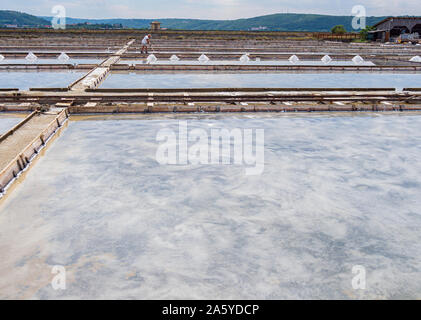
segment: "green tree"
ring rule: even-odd
[[[346,33],[346,30],[344,26],[342,25],[338,25],[334,26],[331,30],[332,34],[342,34]]]
[[[368,32],[371,31],[375,30],[375,28],[371,26],[367,26],[367,27],[361,30],[360,32],[360,36],[361,40],[366,41],[368,40]]]

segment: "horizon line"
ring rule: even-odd
[[[320,16],[343,17],[352,17],[352,15],[329,14],[317,13],[310,13],[288,12],[289,13],[281,12],[274,13],[266,14],[256,16],[246,17],[231,19],[224,19],[202,18],[191,18],[185,17],[181,18],[177,17],[144,18],[134,17],[129,18],[115,17],[89,18],[83,17],[67,16],[66,19],[92,20],[160,20],[191,20],[214,21],[231,21],[244,20],[263,17],[275,15],[311,15]],[[31,15],[40,18],[53,18],[53,15],[36,15],[22,11],[13,10],[5,9],[0,9],[0,11],[4,11],[17,12]],[[367,16],[367,18],[390,17],[416,17],[415,15],[406,14],[397,16],[389,15],[377,15],[379,16],[371,15]]]

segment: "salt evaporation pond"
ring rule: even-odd
[[[360,88],[394,88],[417,87],[421,87],[421,74],[366,73],[292,73],[190,73],[162,73],[158,74],[148,73],[121,73],[113,72],[104,82],[100,88],[214,88],[237,87],[276,88],[278,87],[291,88],[349,88],[353,87]]]
[[[52,58],[52,59],[39,58],[36,60],[32,62],[25,59],[10,59],[8,58],[1,61],[0,60],[0,64],[23,64],[27,65],[33,64],[31,65],[44,64],[71,64],[75,65],[80,64],[97,64],[101,63],[104,59],[92,59],[76,58],[74,59],[72,58],[66,61],[64,61]]]
[[[53,71],[55,72],[45,71],[36,72],[28,71],[0,71],[0,88],[17,88],[21,90],[27,90],[33,87],[39,88],[66,87],[75,81],[83,76],[87,72],[73,71]]]
[[[262,115],[194,115],[181,117],[171,116],[95,117],[82,121],[72,121],[11,194],[0,202],[0,237],[2,262],[0,266],[0,298],[178,299],[421,299],[421,130],[421,114],[279,115]],[[242,165],[167,166],[158,164],[155,156],[158,145],[156,135],[161,128],[177,130],[180,119],[187,120],[188,130],[218,128],[265,128],[265,167],[262,176],[246,176]],[[51,268],[57,265],[65,266],[67,279],[66,291],[53,291]],[[366,269],[367,289],[357,291],[352,289],[353,267],[358,265]]]
[[[170,65],[274,65],[285,66],[283,65],[291,66],[295,65],[310,66],[355,66],[355,64],[351,61],[333,61],[328,64],[326,64],[319,60],[307,60],[309,61],[302,60],[294,64],[293,64],[287,60],[276,60],[278,61],[270,60],[265,60],[257,61],[251,60],[248,62],[242,62],[238,60],[211,60],[205,63],[203,63],[197,60],[187,60],[171,61],[167,59],[157,59],[159,60],[153,64],[163,65],[161,64]],[[131,65],[140,64],[146,64],[146,60],[121,60],[117,63],[122,64],[127,64]],[[367,60],[358,66],[374,66],[375,64]]]
[[[0,112],[0,136],[6,132],[21,121],[22,119],[23,118],[17,115],[13,115],[1,114]]]

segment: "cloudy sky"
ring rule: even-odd
[[[67,16],[78,18],[190,18],[213,19],[230,19],[245,18],[274,13],[315,13],[351,15],[352,6],[360,4],[366,6],[368,16],[397,15],[421,15],[421,7],[418,0],[349,0],[345,1],[335,0],[219,0],[156,0],[152,1],[138,0],[65,0],[61,1],[49,0],[1,0],[0,9],[5,9],[21,11],[37,15],[51,15],[51,9],[56,5],[62,5],[66,8]]]

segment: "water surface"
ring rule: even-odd
[[[122,73],[112,72],[100,87],[102,88],[224,88],[229,87],[284,88],[383,88],[390,88],[421,87],[421,74],[402,74],[380,73],[321,73],[317,74],[305,73],[232,73],[164,73],[160,74],[142,73]]]
[[[421,298],[421,130],[421,115],[398,114],[282,116],[278,114],[255,115],[187,116],[189,129],[232,128],[265,128],[265,170],[261,176],[246,176],[242,165],[161,166],[155,160],[157,132],[164,127],[178,131],[178,118],[157,116],[89,117],[81,121],[72,121],[9,197],[0,202],[0,298],[189,299],[354,299]],[[51,287],[51,268],[56,265],[65,266],[67,271],[67,290],[55,292]],[[367,290],[355,292],[351,285],[354,265],[363,265],[367,272]]]
[[[19,123],[22,119],[22,118],[16,115],[9,115],[1,113],[0,114],[0,136],[9,130],[14,126]]]
[[[72,58],[66,61],[64,61],[52,58],[53,59],[44,58],[40,58],[34,61],[29,61],[25,59],[10,59],[8,58],[1,61],[0,60],[0,64],[23,64],[27,65],[34,64],[34,65],[41,64],[70,64],[74,65],[81,64],[97,64],[101,63],[101,62],[106,59],[100,59],[78,58]]]
[[[345,66],[349,66],[356,65],[351,61],[333,61],[328,64],[326,64],[319,60],[302,60],[294,64],[293,64],[287,60],[266,60],[258,61],[252,60],[248,62],[242,62],[238,60],[211,60],[205,63],[200,62],[197,60],[189,60],[171,61],[167,59],[157,59],[159,60],[153,64],[158,64],[191,65],[278,65],[282,66],[286,65],[290,66],[297,65],[309,66],[310,65],[317,66],[334,65]],[[138,60],[120,60],[119,64],[146,64],[146,59],[140,59]],[[362,66],[374,66],[375,64],[369,61],[367,61],[359,65]]]
[[[0,71],[0,88],[17,88],[21,90],[27,90],[30,88],[36,87],[37,88],[66,87],[76,80],[80,78],[84,75],[84,72],[74,71],[42,71],[38,72],[24,71]]]

